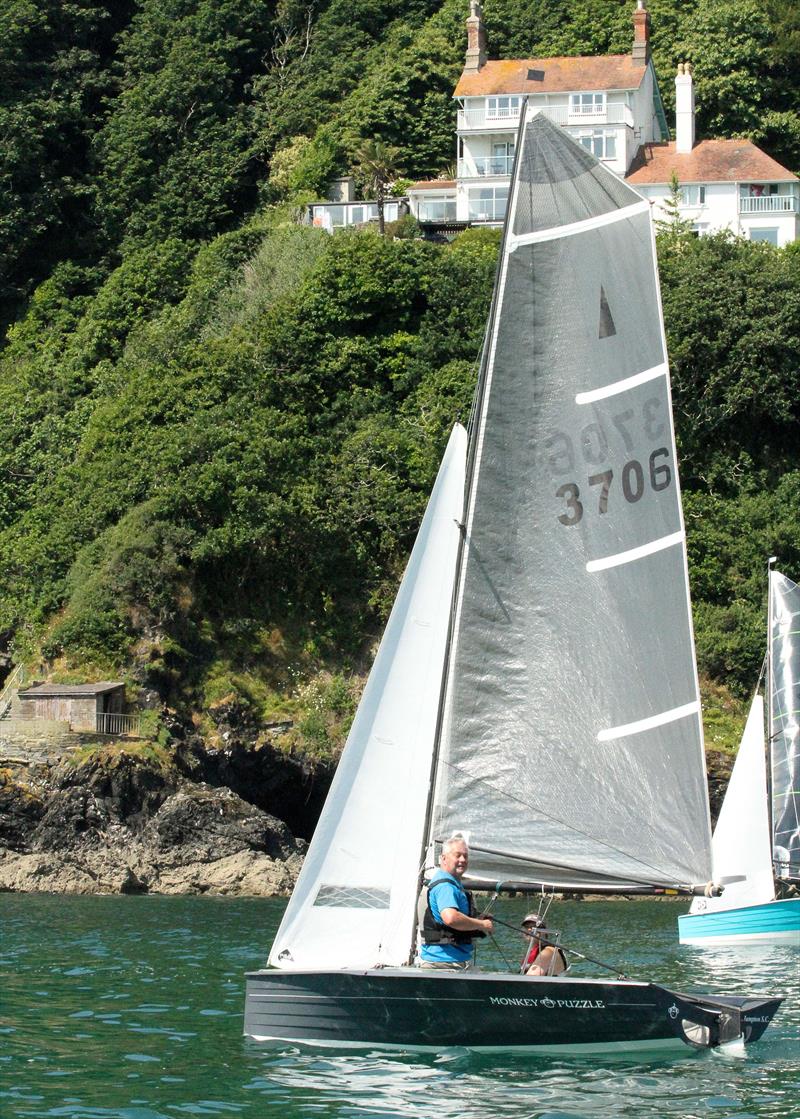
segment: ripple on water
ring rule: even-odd
[[[692,950],[678,947],[675,923],[678,906],[656,902],[562,903],[558,921],[585,953],[626,965],[623,970],[686,990],[786,992],[786,1003],[762,1042],[738,1060],[718,1051],[651,1060],[479,1057],[460,1050],[428,1057],[379,1053],[333,1055],[258,1047],[242,1039],[243,971],[261,964],[283,908],[280,901],[170,898],[55,898],[1,895],[4,932],[3,1051],[0,1055],[0,1114],[3,1119],[175,1119],[176,1115],[242,1116],[246,1119],[457,1119],[766,1119],[797,1119],[799,1090],[800,978],[797,953],[788,948],[747,952]],[[518,949],[510,932],[501,945],[512,958]]]

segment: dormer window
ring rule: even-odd
[[[570,114],[577,116],[604,116],[606,109],[606,92],[594,92],[592,93],[574,93],[570,95]]]
[[[521,96],[493,96],[487,97],[486,106],[486,119],[502,119],[515,118],[519,116],[521,105]]]

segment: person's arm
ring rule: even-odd
[[[557,975],[565,970],[563,962],[553,946],[548,946],[543,948],[537,958],[536,962],[529,967],[526,974],[531,975]]]
[[[477,931],[483,931],[490,934],[493,930],[493,922],[488,918],[471,918],[456,908],[448,907],[441,910],[441,920],[447,926],[462,932]]]

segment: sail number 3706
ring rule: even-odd
[[[672,471],[669,464],[669,450],[665,447],[659,447],[651,453],[646,467],[637,458],[626,462],[619,473],[619,483],[625,501],[631,504],[638,502],[644,495],[648,487],[657,493],[669,487],[672,481]],[[569,526],[578,524],[583,517],[586,499],[576,482],[567,482],[558,487],[555,494],[565,502],[566,510],[557,517],[560,523]],[[611,468],[588,476],[588,484],[597,495],[597,512],[604,515],[608,509],[610,492],[617,477]]]

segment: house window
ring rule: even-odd
[[[419,200],[417,210],[417,217],[419,221],[428,222],[452,221],[456,219],[456,197],[444,197],[435,195],[423,196]]]
[[[603,160],[612,160],[616,158],[616,134],[612,132],[607,132],[597,129],[590,132],[579,133],[577,138],[581,144],[597,158]]]
[[[778,234],[779,232],[777,228],[750,229],[750,240],[768,243],[776,247],[778,246]]]
[[[489,174],[496,175],[510,175],[512,170],[515,146],[515,141],[509,141],[507,142],[497,142],[492,144],[492,155],[489,167]]]
[[[705,185],[691,184],[681,186],[680,190],[682,204],[689,206],[697,206],[705,204]]]
[[[521,99],[519,96],[494,96],[487,98],[486,105],[486,115],[487,119],[503,119],[517,117],[520,111]]]
[[[508,198],[508,186],[497,186],[483,188],[469,191],[468,199],[469,205],[469,220],[474,221],[501,221],[505,216]]]
[[[575,93],[570,95],[570,111],[572,115],[585,116],[597,116],[604,115],[606,104],[606,95],[603,91],[594,93]]]

